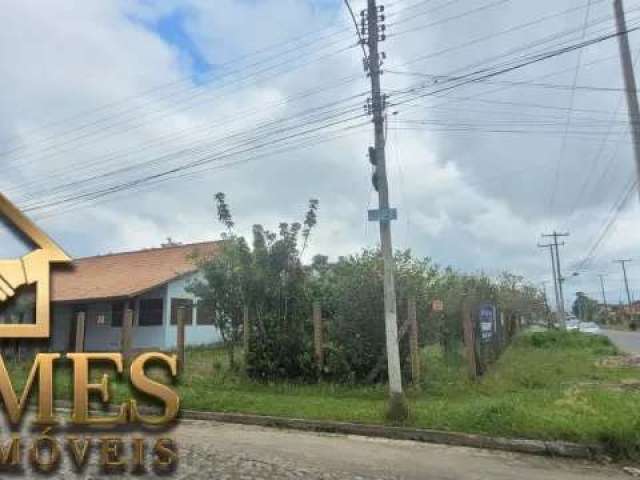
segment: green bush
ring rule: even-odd
[[[618,353],[616,348],[606,336],[584,334],[576,331],[572,331],[550,330],[552,331],[537,332],[522,336],[516,340],[519,346],[540,349],[550,349],[554,350],[563,349],[583,349],[595,354],[604,355],[614,355]]]

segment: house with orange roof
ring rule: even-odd
[[[173,244],[156,248],[76,259],[64,268],[57,268],[52,271],[51,285],[52,317],[50,348],[55,351],[75,351],[79,346],[85,351],[112,351],[121,349],[124,327],[129,329],[132,349],[172,349],[176,347],[178,315],[185,315],[185,345],[201,345],[218,343],[222,338],[214,325],[213,312],[201,307],[194,296],[186,288],[199,275],[196,259],[216,254],[220,246],[219,241],[184,245]]]

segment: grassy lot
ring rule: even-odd
[[[445,362],[438,348],[426,349],[423,356],[425,381],[420,387],[408,390],[412,414],[408,425],[454,431],[516,437],[606,443],[610,453],[623,458],[640,459],[640,369],[602,361],[618,354],[607,338],[587,336],[579,333],[546,332],[521,335],[480,382],[474,383],[467,380],[462,362]],[[304,418],[374,423],[384,423],[386,392],[384,386],[350,386],[327,384],[256,383],[229,369],[224,351],[212,349],[193,349],[188,351],[187,366],[179,384],[183,408],[190,409],[249,413]],[[69,396],[69,376],[68,371],[57,380],[57,397]],[[116,399],[126,394],[126,384],[115,384],[114,391]],[[14,365],[10,369],[24,370]]]

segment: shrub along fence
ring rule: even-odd
[[[427,345],[439,344],[443,350],[446,358],[453,362],[462,354],[467,364],[470,378],[476,379],[483,375],[502,354],[525,323],[525,316],[516,312],[504,311],[497,303],[490,301],[478,301],[472,298],[465,299],[460,310],[452,315],[438,308],[443,302],[433,301],[421,306],[414,296],[408,296],[398,312],[398,331],[404,379],[417,387],[422,381],[423,350]],[[308,321],[304,325],[309,334],[303,334],[302,329],[293,329],[298,338],[289,338],[288,344],[297,343],[298,347],[291,355],[292,363],[297,358],[303,358],[303,363],[292,369],[303,373],[295,378],[335,380],[350,380],[361,383],[373,383],[384,379],[386,372],[386,356],[383,349],[377,356],[369,356],[366,365],[370,368],[357,377],[349,364],[335,365],[345,359],[340,356],[345,347],[335,332],[341,331],[336,318],[331,316],[320,301],[313,301]],[[243,312],[243,341],[246,364],[250,372],[255,353],[251,349],[256,347],[255,326],[251,322],[250,308],[244,307]],[[352,332],[353,336],[347,343],[352,344],[360,339],[362,343],[367,343],[366,332]],[[368,351],[369,346],[359,346],[359,351]]]

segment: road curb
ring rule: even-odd
[[[435,444],[476,448],[554,457],[595,460],[602,456],[606,450],[600,445],[590,445],[559,441],[549,441],[495,437],[483,435],[415,428],[381,425],[303,419],[235,413],[188,410],[180,409],[179,418],[187,420],[195,420],[246,425],[311,432],[340,434],[413,441]],[[60,400],[55,402],[58,408],[70,409],[73,405],[68,401]],[[140,410],[146,414],[159,413],[156,409],[140,406]],[[115,407],[111,406],[108,410],[115,412]]]
[[[589,445],[558,441],[547,441],[507,438],[424,429],[327,421],[310,420],[291,418],[232,413],[183,410],[179,413],[181,418],[191,420],[199,420],[305,431],[374,437],[398,440],[408,440],[429,443],[496,450],[537,455],[581,459],[595,459],[604,453],[604,449],[598,445]]]

